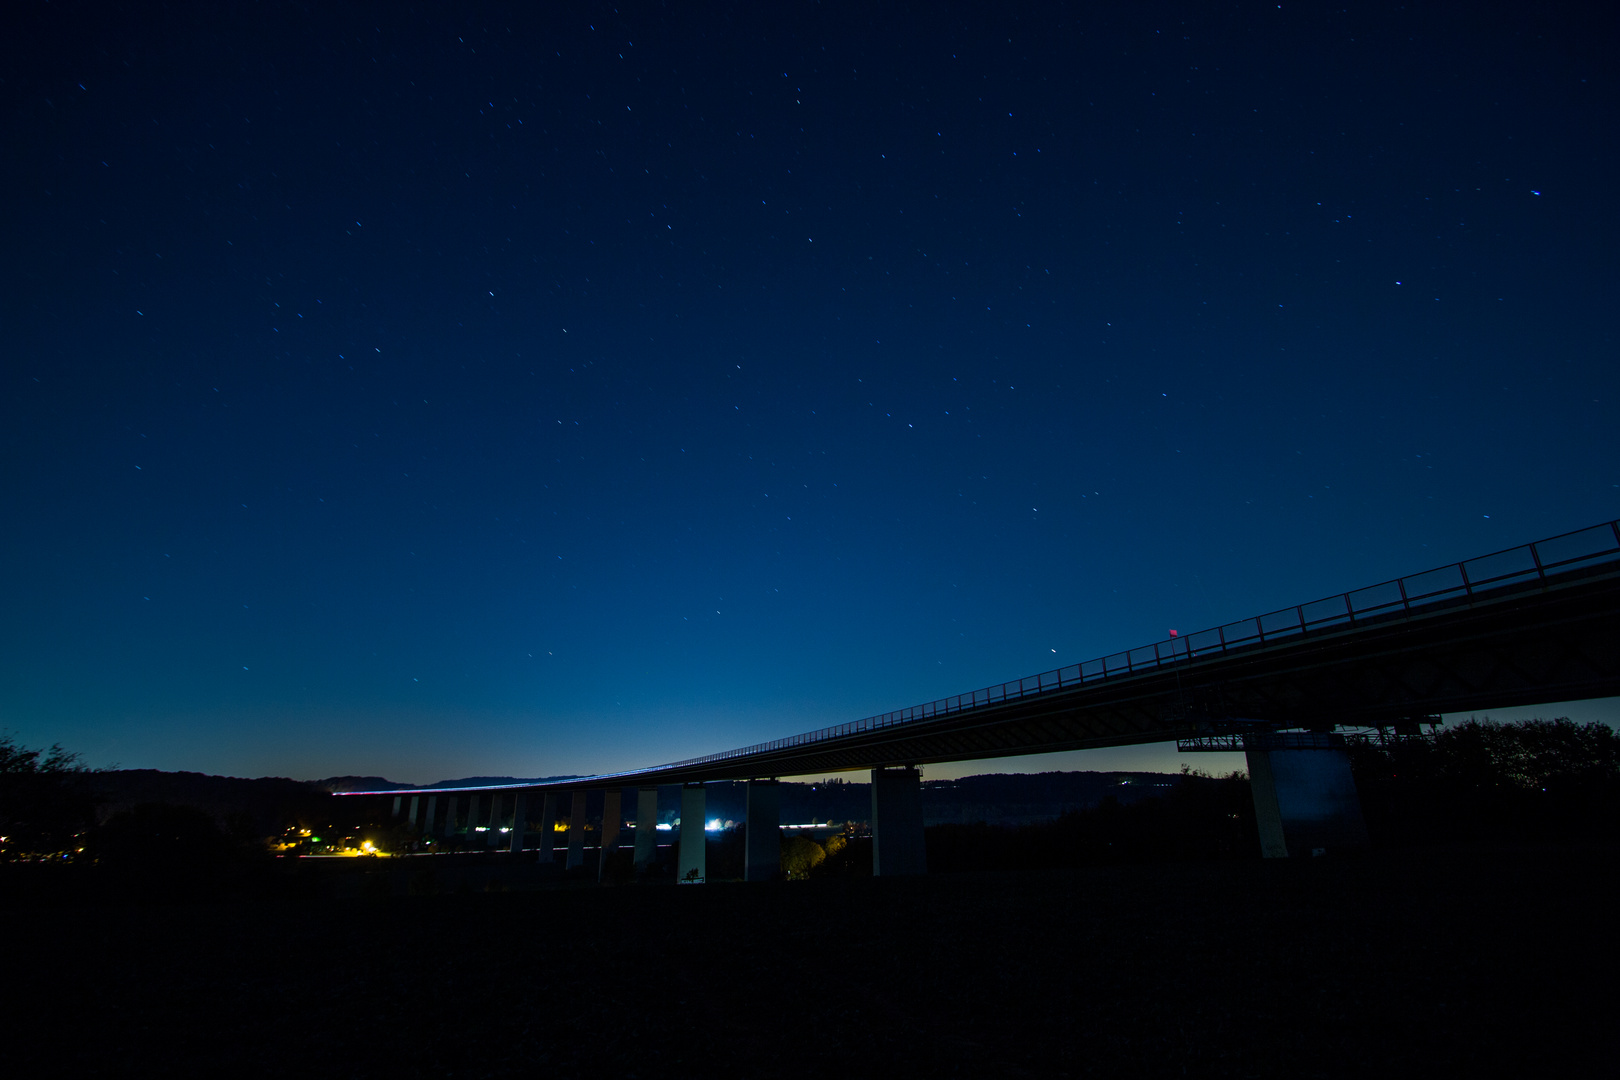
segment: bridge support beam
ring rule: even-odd
[[[772,880],[779,876],[781,867],[780,822],[780,790],[777,780],[748,780],[746,791],[744,872],[744,881]]]
[[[1343,738],[1329,733],[1287,733],[1245,736],[1245,750],[1263,856],[1269,858],[1317,854],[1328,850],[1367,844],[1368,837]]]
[[[427,799],[423,832],[424,836],[433,836],[437,819],[436,815],[438,795],[430,795]]]
[[[706,877],[706,793],[702,784],[689,784],[682,787],[679,857],[677,869],[677,882],[683,884],[705,883]]]
[[[395,819],[401,816],[403,796],[399,795],[395,795],[392,804],[392,815]]]
[[[555,827],[556,793],[547,790],[543,796],[539,833],[540,839],[538,862],[549,866],[554,860],[555,850]]]
[[[517,791],[514,797],[513,821],[509,848],[510,854],[519,855],[523,852],[527,829],[527,800],[525,791]]]
[[[408,821],[411,827],[414,828],[418,825],[418,813],[420,800],[420,796],[414,795],[410,797]]]
[[[634,863],[637,874],[645,874],[651,867],[656,857],[657,835],[658,787],[652,786],[638,788],[637,800]]]
[[[621,789],[613,788],[604,793],[604,804],[599,845],[598,870],[598,884],[602,881],[609,853],[617,849],[621,822],[621,807],[622,793]]]
[[[503,820],[501,812],[504,792],[492,792],[490,798],[489,824],[485,839],[487,847],[494,848],[499,847],[500,837],[500,829]]]
[[[572,792],[571,797],[567,852],[565,870],[572,870],[583,865],[586,816],[587,792],[581,789]]]
[[[873,850],[873,876],[913,875],[926,873],[926,855],[920,789],[920,772],[915,768],[878,768],[872,770],[871,779]]]
[[[447,841],[455,836],[457,827],[457,816],[456,812],[458,797],[454,795],[447,795],[443,826],[443,836]]]
[[[469,795],[468,808],[466,820],[466,845],[470,847],[477,840],[477,829],[480,813],[480,793],[474,792]]]

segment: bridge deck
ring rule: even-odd
[[[812,732],[660,766],[521,787],[529,789],[716,781],[975,759],[1166,741],[1195,734],[1208,718],[1245,718],[1279,726],[1378,725],[1414,716],[1620,695],[1620,522],[1609,523],[980,690]]]

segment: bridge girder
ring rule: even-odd
[[[1281,726],[1374,726],[1434,713],[1492,709],[1620,694],[1620,575],[1610,575],[1561,588],[1384,623],[1293,637],[1277,643],[1156,668],[1149,672],[744,757],[680,767],[682,777],[715,780],[757,775],[797,775],[1168,741],[1194,732],[1198,717],[1242,717]]]
[[[1046,675],[1016,683],[1013,695],[974,706],[975,694],[934,704],[951,706],[943,712],[923,707],[827,731],[670,765],[520,787],[561,789],[698,782],[814,774],[1160,742],[1195,736],[1207,720],[1251,720],[1277,728],[1392,725],[1413,717],[1620,695],[1620,571],[1613,549],[1565,561],[1569,569],[1545,573],[1532,545],[1536,576],[1486,590],[1452,588],[1441,602],[1383,605],[1380,615],[1308,622],[1303,605],[1296,626],[1262,633],[1259,642],[1230,647],[1222,635],[1219,650],[1189,643],[1162,655],[1156,645],[1145,669],[1120,674],[1118,669],[1053,687]],[[1600,527],[1620,539],[1620,521]]]

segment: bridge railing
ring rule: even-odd
[[[1115,654],[970,692],[790,737],[677,762],[659,768],[695,766],[781,750],[938,717],[1148,671],[1220,653],[1261,647],[1322,632],[1398,620],[1503,597],[1514,592],[1530,592],[1612,569],[1620,562],[1620,520],[1599,525],[1183,636],[1177,636]]]

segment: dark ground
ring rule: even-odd
[[[560,887],[542,891],[310,901],[219,901],[203,904],[25,904],[8,910],[6,1060],[10,1076],[595,1076],[599,1077],[881,1075],[1097,1076],[1610,1075],[1620,1043],[1614,1018],[1616,849],[1399,851],[1302,861],[1193,863],[912,879],[839,878],[763,885]]]

